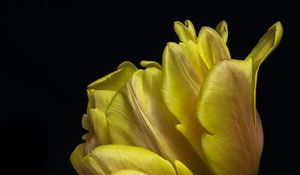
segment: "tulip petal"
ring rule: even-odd
[[[154,61],[148,61],[144,60],[140,62],[140,64],[141,66],[146,68],[151,67],[156,67],[156,68],[161,70],[162,68],[160,64]]]
[[[211,69],[213,65],[222,60],[230,59],[231,58],[230,53],[226,45],[226,44],[219,34],[213,29],[209,27],[202,27],[199,33],[198,40],[199,48],[200,46],[199,51],[200,55],[204,61],[208,69]]]
[[[206,158],[206,163],[214,175],[231,175],[235,174],[252,175],[258,172],[260,158],[263,146],[262,141],[263,136],[260,120],[257,118],[258,124],[255,125],[253,114],[252,100],[253,96],[252,79],[252,64],[251,60],[246,61],[232,60],[224,60],[215,65],[204,82],[200,91],[200,94],[198,106],[198,118],[201,124],[208,132],[201,137],[203,151]]]
[[[120,89],[120,87],[128,81],[132,75],[137,69],[133,64],[127,61],[125,61],[118,66],[118,70],[107,75],[99,79],[88,85],[88,89],[105,90],[114,90],[116,91]]]
[[[172,113],[176,117],[180,123],[176,127],[185,137],[199,155],[202,155],[201,142],[199,138],[203,130],[198,121],[196,112],[197,106],[197,101],[200,89],[201,81],[197,75],[196,71],[200,69],[194,69],[191,59],[194,59],[188,57],[184,51],[183,46],[181,47],[174,43],[168,43],[164,51],[163,56],[163,79],[162,88],[161,92],[164,100],[168,108]],[[199,161],[199,167],[204,174],[207,171],[203,161]]]
[[[148,175],[140,171],[128,169],[122,169],[124,170],[120,170],[112,173],[111,175]]]
[[[196,34],[194,26],[190,20],[186,20],[184,23],[184,24],[178,21],[174,22],[174,29],[180,40],[180,41],[184,42],[188,42],[189,40],[196,41]]]
[[[206,75],[208,70],[204,61],[200,56],[198,47],[196,43],[190,40],[186,43],[179,43],[179,45],[184,53],[184,54],[186,57],[186,58],[182,57],[181,59],[185,59],[187,58],[189,60],[185,60],[189,62],[190,63],[184,64],[182,65],[184,66],[190,64],[191,64],[192,68],[193,69],[189,71],[191,72],[195,72],[192,74],[196,74],[195,81],[199,82],[201,83],[204,79]]]
[[[192,63],[185,53],[183,49],[179,45],[175,43],[168,43],[164,51],[163,56],[163,77],[162,94],[164,99],[170,110],[177,118],[181,122],[188,118],[185,116],[189,116],[189,112],[193,112],[193,108],[196,109],[196,101],[200,88],[200,80],[197,74],[198,74],[194,68]]]
[[[228,28],[227,24],[225,20],[223,20],[217,25],[216,30],[217,32],[221,37],[224,41],[226,43],[228,39]]]
[[[281,40],[283,32],[283,30],[282,26],[280,22],[277,22],[269,28],[267,32],[263,35],[257,44],[251,52],[247,57],[247,59],[250,59],[250,57],[253,61],[253,70],[257,70],[260,65],[271,52],[277,47]]]
[[[252,59],[253,67],[253,84],[254,92],[253,90],[254,96],[253,95],[254,99],[253,100],[254,104],[253,106],[255,110],[256,106],[256,93],[257,77],[259,69],[260,66],[270,53],[272,53],[276,48],[280,42],[282,37],[283,31],[283,30],[282,26],[280,22],[277,22],[269,28],[267,32],[263,35],[257,44],[251,52],[247,57],[246,60]]]
[[[90,173],[87,168],[83,165],[81,159],[82,161],[82,159],[85,155],[84,150],[84,146],[85,148],[84,144],[79,144],[81,145],[78,145],[72,153],[70,157],[70,162],[71,160],[72,165],[76,171],[79,175],[89,175]]]
[[[104,174],[104,175],[126,169],[134,170],[142,172],[146,174],[165,175],[175,175],[176,173],[171,163],[158,155],[154,153],[143,148],[125,145],[103,145],[105,146],[100,146],[96,148],[82,160],[87,169],[93,173],[91,174]]]
[[[193,173],[181,162],[177,160],[175,160],[175,163],[174,161],[177,173],[177,175],[193,175]],[[201,173],[203,173],[202,171]]]
[[[162,72],[154,66],[145,70],[139,70],[134,73],[130,82],[128,83],[118,92],[108,108],[106,114],[108,122],[108,126],[111,139],[113,144],[124,144],[142,147],[152,151],[172,161],[177,159],[183,162],[194,171],[199,171],[198,162],[201,162],[196,153],[178,130],[176,130],[175,125],[179,123],[174,116],[168,110],[162,98],[160,90],[162,77]]]
[[[108,133],[106,115],[105,117],[105,112],[108,105],[114,96],[116,92],[117,91],[111,90],[99,90],[90,89],[88,92],[89,102],[87,111],[87,115],[84,115],[82,119],[82,124],[83,128],[90,132],[86,134],[82,137],[86,142],[85,150],[87,154],[88,153],[94,148],[102,144],[106,144],[110,143],[110,138]]]
[[[111,90],[99,90],[89,89],[88,92],[89,104],[89,108],[98,108],[101,112],[105,112],[107,107],[111,101],[114,96],[116,92],[117,91]]]
[[[88,113],[87,117],[90,123],[91,127],[89,131],[93,134],[95,134],[96,140],[98,144],[98,145],[103,144],[108,144],[110,141],[109,135],[108,133],[107,122],[106,118],[105,113],[101,112],[100,110],[96,108],[97,109],[90,109],[88,112]]]

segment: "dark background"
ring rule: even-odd
[[[138,65],[141,59],[156,60],[160,62],[163,49],[168,41],[178,41],[173,28],[173,22],[177,20],[183,21],[189,18],[195,25],[198,31],[202,25],[214,27],[220,20],[225,19],[229,26],[229,36],[228,45],[233,58],[244,58],[256,44],[258,40],[273,23],[280,20],[284,28],[284,36],[277,50],[265,61],[260,70],[258,83],[257,104],[263,123],[265,135],[265,146],[261,162],[260,175],[283,174],[293,174],[298,168],[298,116],[298,69],[299,52],[297,17],[298,10],[293,4],[274,3],[265,5],[253,2],[236,4],[220,3],[204,4],[205,1],[189,2],[150,3],[144,2],[135,3],[103,2],[94,3],[74,1],[54,1],[50,0],[34,1],[21,1],[11,0],[2,2],[1,19],[0,49],[1,107],[0,117],[1,155],[1,171],[7,171],[11,174],[34,174],[51,175],[76,174],[69,161],[69,156],[77,144],[82,143],[81,136],[85,132],[81,127],[81,118],[87,106],[86,88],[87,84],[116,69],[117,65],[125,60],[129,60]]]

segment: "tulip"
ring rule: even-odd
[[[194,174],[205,175],[253,175],[258,173],[260,159],[263,147],[263,131],[261,121],[256,108],[256,86],[258,71],[261,64],[265,59],[277,46],[281,39],[283,30],[279,21],[270,27],[247,57],[243,60],[232,59],[226,44],[228,37],[228,30],[226,21],[221,21],[215,29],[206,26],[201,28],[198,37],[192,23],[187,19],[184,24],[180,22],[174,22],[174,29],[180,39],[180,43],[169,42],[164,50],[162,58],[162,65],[153,61],[141,61],[141,65],[145,69],[138,69],[131,63],[126,61],[119,65],[117,70],[90,84],[87,91],[89,100],[86,113],[82,119],[82,126],[89,132],[83,136],[85,142],[76,147],[70,158],[73,166],[79,175],[104,175],[108,174],[119,175],[190,175]]]

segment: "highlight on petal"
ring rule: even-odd
[[[174,160],[178,159],[188,166],[192,171],[199,172],[201,167],[199,164],[201,160],[193,149],[182,135],[181,133],[176,130],[175,125],[179,123],[174,116],[169,111],[162,98],[160,88],[161,90],[162,72],[155,67],[150,67],[145,70],[139,70],[135,72],[131,79],[115,96],[106,112],[109,128],[110,136],[113,144],[123,144],[137,146],[145,148],[156,153],[173,162]]]
[[[196,41],[196,34],[194,26],[190,20],[186,20],[184,23],[184,24],[178,21],[174,22],[174,29],[180,40],[180,41],[184,42],[188,42],[189,40]]]
[[[82,159],[83,162],[86,168],[94,174],[109,174],[120,171],[126,172],[133,171],[137,174],[139,173],[161,175],[177,175],[171,163],[158,155],[154,153],[143,148],[125,145],[105,145],[96,148],[92,152]]]
[[[226,45],[226,44],[219,34],[213,29],[209,27],[202,27],[199,33],[198,38],[199,51],[200,55],[204,61],[208,69],[211,69],[213,65],[222,60],[230,59],[231,58],[230,53]]]
[[[198,118],[201,124],[208,132],[201,137],[203,151],[206,158],[206,163],[213,174],[218,175],[230,175],[235,174],[252,175],[258,172],[260,157],[262,152],[263,142],[263,135],[260,120],[257,119],[258,124],[256,126],[253,117],[253,106],[252,71],[252,64],[251,60],[244,61],[234,60],[224,60],[215,65],[204,82],[200,91],[200,94],[198,106]]]
[[[225,20],[223,20],[219,23],[218,24],[216,28],[217,33],[219,34],[224,41],[226,43],[228,39],[228,28],[227,24]]]

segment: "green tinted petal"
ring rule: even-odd
[[[85,167],[82,162],[82,158],[85,156],[84,149],[84,144],[79,144],[81,145],[78,145],[72,153],[70,157],[70,162],[71,160],[72,165],[76,171],[79,175],[89,175],[90,173]]]
[[[111,175],[147,175],[147,174],[140,171],[128,169],[123,169],[112,173]]]
[[[254,113],[253,109],[252,68],[252,64],[251,60],[247,61],[229,60],[225,60],[220,62],[213,68],[203,84],[200,92],[200,96],[198,106],[198,117],[201,124],[208,132],[202,136],[202,145],[204,154],[208,165],[213,174],[218,175],[231,175],[235,174],[252,175],[258,172],[260,158],[263,146],[262,142],[263,136],[262,128],[259,119],[257,119],[258,123],[256,126],[253,117]]]
[[[217,25],[216,30],[217,32],[221,37],[224,41],[226,44],[228,37],[228,28],[227,24],[225,20],[223,20]]]
[[[175,163],[174,161],[177,173],[177,175],[193,175],[193,173],[181,162],[177,160],[175,160]]]
[[[96,148],[89,154],[83,158],[83,161],[88,170],[89,170],[95,174],[109,174],[115,172],[117,172],[121,170],[126,169],[134,170],[142,172],[146,174],[157,175],[175,175],[176,173],[171,163],[158,155],[154,153],[143,148],[125,145],[105,145]]]
[[[198,40],[199,48],[200,46],[199,51],[200,55],[206,64],[207,68],[211,69],[213,65],[222,60],[230,59],[230,54],[228,49],[224,41],[218,33],[213,29],[209,27],[202,27],[199,33]]]
[[[118,92],[113,100],[106,113],[108,121],[110,135],[113,143],[139,146],[150,150],[172,161],[177,159],[183,162],[191,168],[191,170],[199,170],[198,162],[201,161],[192,148],[182,135],[181,133],[176,130],[175,126],[178,122],[174,116],[168,110],[162,98],[160,90],[162,77],[162,72],[155,67],[145,69],[145,71],[141,70],[137,71],[132,77],[131,81]]]
[[[188,42],[189,40],[196,41],[196,34],[194,26],[191,21],[187,20],[186,20],[184,24],[178,21],[174,22],[174,29],[180,40],[180,41],[184,42]]]
[[[103,77],[88,85],[88,89],[105,90],[113,90],[117,91],[120,87],[128,81],[131,76],[137,69],[133,64],[127,61],[126,61],[119,65],[118,70],[107,75]]]

